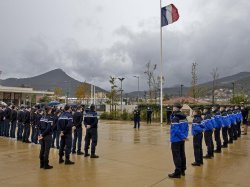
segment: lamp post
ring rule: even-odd
[[[133,76],[138,79],[138,90],[137,101],[137,105],[139,102],[139,76]]]
[[[122,78],[118,78],[121,82],[121,90],[120,88],[121,94],[121,112],[123,112],[122,107],[122,91],[123,93],[122,86],[122,81],[126,78],[120,77]]]
[[[235,96],[235,82],[232,82],[233,90],[233,99]]]
[[[180,87],[181,85],[180,93],[180,97],[184,96],[183,95],[183,86],[185,86],[181,84]]]

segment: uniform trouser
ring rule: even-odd
[[[45,165],[43,166],[47,166],[49,162],[49,154],[51,146],[52,136],[50,135],[45,136],[42,140],[40,140],[41,147],[40,154],[40,163],[43,164]]]
[[[137,128],[137,125],[139,130],[140,126],[140,119],[134,119],[134,128]]]
[[[89,153],[88,152],[89,147],[90,145],[90,141],[92,141],[91,144],[91,154],[94,155],[95,153],[98,140],[98,133],[97,128],[89,128],[91,129],[86,129],[85,142],[85,146],[84,151],[85,149],[85,154]]]
[[[0,121],[0,136],[3,136],[4,134],[4,121]]]
[[[9,119],[5,119],[4,126],[4,136],[9,137],[10,129],[10,120]]]
[[[233,131],[234,126],[233,128],[234,125],[232,125],[229,127],[228,128],[229,142],[233,142],[234,138],[233,134],[234,136]]]
[[[228,127],[222,127],[222,131],[223,141],[223,145],[226,146],[228,145]]]
[[[17,135],[17,139],[20,140],[22,139],[23,129],[23,123],[19,122],[18,123],[18,128]]]
[[[178,142],[173,142],[171,143],[171,147],[173,159],[175,166],[175,172],[176,174],[180,174],[181,172],[186,170],[186,164],[185,147],[185,141],[182,141]]]
[[[61,136],[60,144],[59,155],[61,159],[64,155],[64,151],[65,152],[65,156],[66,160],[69,160],[71,151],[72,143],[72,134],[66,134],[68,135]]]
[[[151,116],[147,116],[147,124],[150,123],[150,125],[152,120]]]
[[[212,136],[213,132],[212,130],[208,130],[204,132],[204,136],[206,147],[207,145],[207,155],[209,156],[213,156],[214,154],[214,146]]]
[[[56,148],[59,148],[60,146],[60,140],[59,142],[60,136],[60,131],[54,130],[52,136],[53,137],[52,142],[52,147],[54,147],[54,144],[56,140]]]
[[[238,136],[237,127],[237,123],[232,125],[232,129],[233,133],[232,131],[233,137],[234,138],[232,139],[237,140]]]
[[[52,135],[52,139],[51,146],[54,147],[56,145],[54,145],[57,135],[57,131],[55,130],[54,129]]]
[[[193,146],[194,150],[195,162],[201,164],[203,163],[203,154],[202,145],[203,133],[199,133],[199,134],[193,136]]]
[[[24,124],[24,130],[22,140],[24,142],[28,142],[29,141],[30,131],[30,124]]]
[[[12,121],[11,125],[10,136],[11,138],[15,138],[16,127],[17,121]]]
[[[76,149],[76,141],[78,145],[77,144],[77,148],[78,150],[76,151],[80,152],[81,151],[82,139],[82,127],[78,128],[77,127],[74,131],[74,133],[73,146],[72,151],[75,151]]]
[[[32,132],[31,139],[33,143],[37,144],[38,138],[38,130],[36,126],[34,124],[32,127]]]
[[[221,128],[216,128],[214,132],[215,142],[216,140],[216,147],[217,145],[216,150],[220,151],[221,149],[221,141],[220,134]]]
[[[237,122],[237,129],[236,127],[237,131],[237,137],[241,137],[241,121],[239,122]]]

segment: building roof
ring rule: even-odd
[[[43,94],[50,95],[54,95],[54,92],[45,91],[41,91],[35,90],[32,88],[27,88],[17,87],[13,87],[1,86],[0,84],[0,92],[4,92],[19,93],[35,94]]]

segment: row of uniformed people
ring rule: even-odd
[[[228,143],[233,143],[241,134],[241,127],[242,117],[241,112],[238,106],[233,107],[227,106],[227,107],[215,105],[212,109],[212,112],[210,107],[204,107],[203,113],[199,108],[195,108],[193,111],[192,134],[193,138],[193,145],[195,162],[192,163],[193,166],[201,166],[203,163],[203,159],[210,159],[214,157],[214,153],[221,153],[221,148],[226,148]],[[181,112],[182,104],[176,103],[173,108],[173,112],[171,116],[170,139],[171,143],[171,147],[175,169],[174,173],[167,175],[171,178],[180,178],[181,176],[185,176],[186,164],[185,146],[185,142],[188,138],[189,127],[186,115]],[[203,133],[207,150],[207,154],[203,157],[202,143],[203,137]],[[215,140],[218,147],[214,150],[213,135],[214,131]],[[223,145],[221,144],[220,132],[222,127]]]
[[[83,116],[80,108],[77,108],[77,110],[72,117],[70,106],[66,105],[63,112],[59,115],[56,121],[51,114],[51,108],[46,106],[45,112],[40,121],[38,125],[38,130],[39,132],[38,139],[41,145],[40,158],[40,168],[49,169],[54,168],[49,165],[49,151],[51,146],[52,140],[52,130],[56,127],[60,135],[59,161],[59,164],[64,163],[67,165],[75,164],[70,159],[70,153],[76,153],[76,143],[78,140],[78,149],[77,151],[78,155],[84,154],[85,157],[97,158],[99,157],[95,153],[97,142],[98,135],[97,131],[98,125],[98,120],[94,105],[91,105],[90,110],[85,113],[84,120],[84,124],[86,128],[85,143],[84,149],[85,153],[81,152],[82,127]],[[74,134],[73,149],[72,148],[72,142],[73,138],[72,135],[72,130],[74,130]],[[91,142],[91,156],[88,152],[90,144]],[[63,159],[65,155],[65,160]]]

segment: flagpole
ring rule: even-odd
[[[162,127],[163,125],[163,77],[162,79],[163,73],[163,59],[162,44],[162,29],[161,20],[160,23],[160,122]],[[161,13],[162,5],[162,0],[160,0],[160,21],[162,18],[162,11]]]

